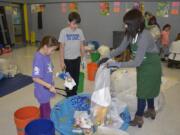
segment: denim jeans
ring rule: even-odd
[[[148,109],[154,109],[154,98],[149,99],[145,100],[147,99],[142,99],[138,98],[137,101],[137,110],[136,115],[139,116],[143,116],[146,105],[146,101],[147,101],[148,107]]]

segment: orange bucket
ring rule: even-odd
[[[24,107],[17,110],[14,114],[14,118],[17,130],[17,134],[20,135],[25,135],[25,134],[24,130],[27,124],[33,120],[40,118],[40,112],[39,108],[32,106],[26,106],[28,107]]]
[[[87,64],[88,78],[88,80],[93,81],[94,81],[96,72],[98,67],[99,66],[95,63],[91,63]]]

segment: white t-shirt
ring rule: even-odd
[[[170,45],[170,50],[169,59],[176,60],[176,61],[180,61],[180,40],[172,42],[171,47]]]
[[[83,42],[85,40],[84,35],[81,29],[79,28],[78,28],[74,30],[73,30],[69,27],[65,27],[67,28],[62,29],[60,33],[59,39],[58,41],[63,44],[64,44],[64,59],[75,59],[79,57],[80,55],[80,46]]]

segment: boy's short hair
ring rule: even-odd
[[[68,17],[69,22],[75,21],[76,24],[80,24],[81,20],[81,19],[80,15],[76,12],[71,12]]]

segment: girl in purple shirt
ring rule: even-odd
[[[53,77],[53,66],[51,61],[50,56],[59,46],[58,42],[57,41],[54,37],[49,36],[45,36],[42,40],[40,46],[35,54],[33,62],[33,68],[32,75],[34,83],[34,93],[36,98],[40,104],[40,108],[41,118],[45,118],[49,119],[50,117],[50,112],[51,110],[50,105],[50,101],[51,97],[53,97],[56,92],[56,90],[54,86]]]

